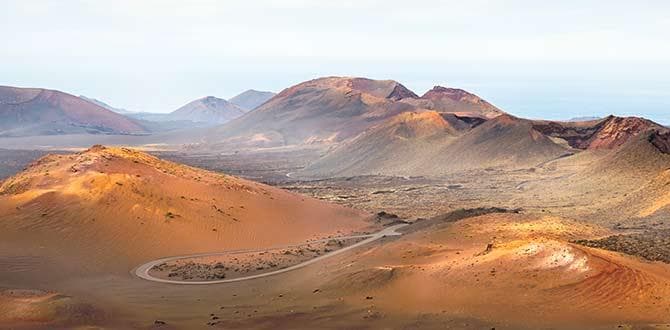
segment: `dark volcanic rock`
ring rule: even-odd
[[[417,95],[413,92],[401,84],[398,83],[393,90],[387,97],[387,98],[395,101],[407,98],[418,98],[418,95]]]
[[[649,231],[642,233],[623,235],[617,235],[595,240],[577,240],[575,243],[590,247],[604,249],[623,253],[638,256],[651,261],[661,261],[666,263],[670,263],[670,230],[658,230],[656,231]]]
[[[649,138],[650,143],[656,147],[661,152],[666,154],[670,154],[670,131],[664,133],[657,131],[651,134]]]

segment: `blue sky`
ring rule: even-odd
[[[139,111],[168,112],[193,99],[207,95],[229,97],[249,88],[277,91],[300,81],[324,75],[345,75],[398,80],[419,94],[436,84],[465,88],[476,93],[509,112],[526,117],[559,119],[577,116],[615,114],[642,115],[670,124],[670,14],[670,2],[666,1],[471,1],[386,1],[364,0],[316,1],[312,0],[266,1],[207,0],[197,1],[62,0],[58,1],[0,0],[0,30],[3,36],[0,48],[0,84],[51,88],[98,98],[116,106]]]

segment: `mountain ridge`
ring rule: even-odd
[[[248,111],[253,110],[269,100],[276,95],[276,93],[267,91],[260,91],[253,89],[249,89],[227,100],[228,101]]]
[[[98,134],[145,134],[149,131],[138,122],[93,103],[70,94],[59,91],[39,88],[20,88],[0,85],[0,135],[9,136],[55,135],[79,133]]]

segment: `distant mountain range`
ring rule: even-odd
[[[286,89],[245,116],[226,125],[212,129],[207,136],[211,147],[246,147],[275,146],[296,144],[337,143],[355,137],[370,128],[402,113],[426,111],[430,110],[440,113],[456,114],[470,118],[490,119],[505,113],[504,112],[475,95],[463,90],[437,86],[420,97],[398,82],[391,80],[377,80],[353,77],[326,77],[305,82]]]
[[[114,107],[98,99],[84,96],[76,96],[59,91],[37,88],[22,88],[6,86],[0,86],[0,136],[22,136],[88,134],[141,135],[190,127],[212,126],[225,123],[244,114],[274,95],[273,93],[249,90],[233,98],[241,105],[211,96],[205,97],[191,102],[168,114],[134,112],[124,109]]]
[[[211,96],[204,97],[193,101],[164,116],[165,120],[180,121],[189,121],[211,125],[222,124],[237,118],[254,109],[258,106],[274,96],[276,93],[252,90],[248,90],[230,99],[229,101]]]
[[[212,147],[228,147],[233,146],[242,147],[275,146],[309,143],[336,143],[355,136],[370,127],[400,113],[415,110],[416,106],[398,101],[408,97],[412,98],[417,96],[399,83],[391,80],[374,80],[363,78],[327,77],[308,81],[286,89],[248,114],[223,126],[212,129],[206,138]]]
[[[0,136],[15,136],[86,133],[103,134],[143,134],[179,130],[179,139],[170,139],[170,135],[161,135],[162,140],[182,141],[202,150],[214,152],[271,147],[308,146],[324,149],[322,157],[294,174],[308,178],[377,174],[390,175],[442,175],[465,170],[504,168],[524,169],[587,150],[615,150],[641,139],[659,152],[668,153],[668,129],[645,118],[609,116],[601,119],[584,118],[574,121],[529,120],[510,115],[476,95],[461,89],[437,86],[420,96],[396,81],[351,77],[325,77],[304,82],[285,89],[276,95],[268,92],[247,91],[228,101],[210,96],[193,101],[168,114],[129,113],[124,116],[109,110],[114,108],[98,100],[80,98],[57,91],[3,87],[0,91]]]
[[[327,151],[322,158],[293,174],[297,177],[315,178],[377,174],[388,175],[418,175],[437,176],[465,170],[499,168],[524,169],[585,150],[615,149],[655,132],[665,133],[667,128],[643,118],[610,116],[603,119],[573,122],[561,122],[523,119],[508,114],[478,96],[460,89],[437,86],[420,97],[396,81],[343,77],[326,77],[305,82],[286,89],[253,111],[224,125],[212,128],[207,133],[203,147],[215,150],[226,150],[305,145],[326,145]]]
[[[161,113],[129,113],[128,115],[134,118],[147,121],[160,122],[184,122],[199,126],[213,126],[225,123],[241,116],[247,112],[254,109],[275,95],[275,93],[252,90],[248,90],[228,100],[210,96],[204,97],[190,102],[176,110],[167,114]]]
[[[0,86],[0,136],[19,136],[65,134],[146,134],[150,132],[138,122],[110,110],[97,104],[63,92],[52,90],[32,88],[21,88]]]
[[[250,89],[228,100],[229,102],[234,104],[238,106],[243,109],[252,110],[258,107],[276,95],[276,93],[264,91],[259,91]]]

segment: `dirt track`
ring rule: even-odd
[[[357,243],[315,258],[286,268],[270,272],[237,278],[209,281],[189,281],[169,280],[157,278],[149,274],[150,271],[153,267],[162,263],[183,259],[199,257],[204,257],[221,255],[241,251],[232,251],[190,255],[164,258],[151,261],[140,266],[134,270],[134,274],[140,278],[151,281],[163,283],[176,284],[199,285],[216,284],[236,282],[260,278],[280,274],[304,267],[309,265],[334,256],[358,247],[372,242],[387,236],[395,236],[402,235],[396,231],[408,224],[398,224],[369,235],[361,235],[331,238],[327,239],[347,239],[365,237],[369,238]],[[283,246],[286,247],[294,247],[292,246]]]

